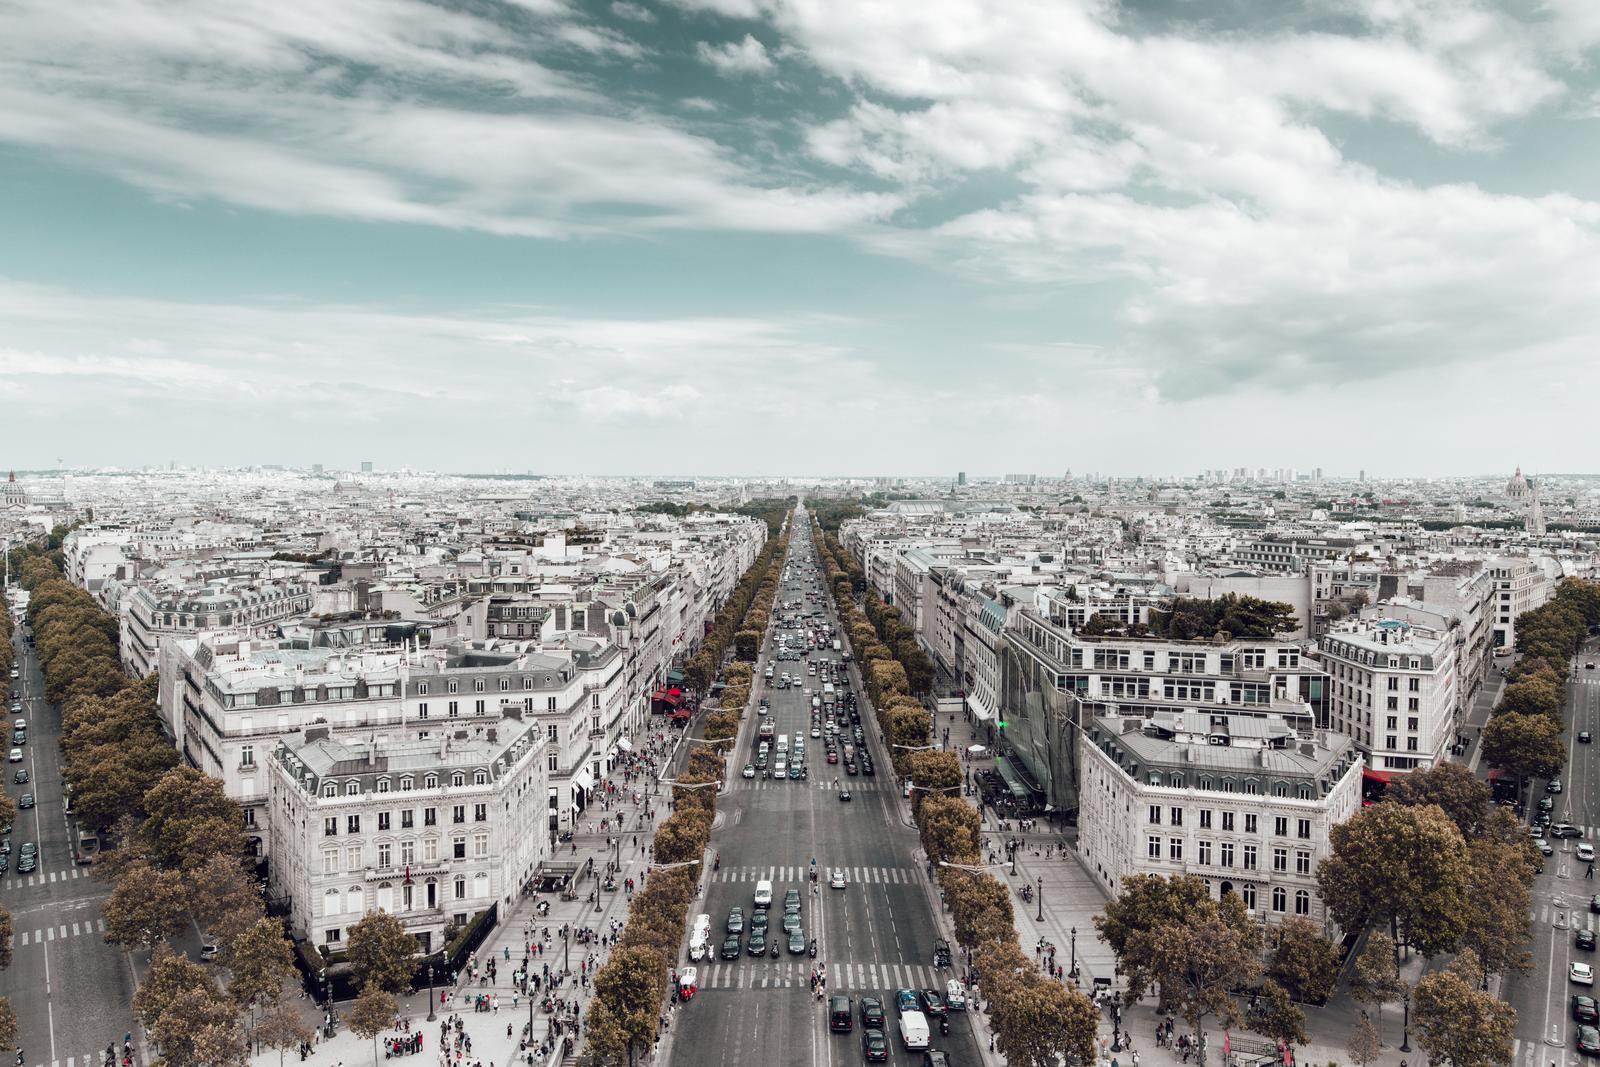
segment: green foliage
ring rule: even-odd
[[[1234,638],[1253,639],[1269,639],[1298,629],[1300,624],[1293,607],[1287,603],[1266,601],[1254,597],[1228,594],[1218,598],[1205,600],[1185,598],[1174,599],[1170,610],[1150,612],[1149,630],[1154,634],[1183,640],[1208,639],[1224,633]]]

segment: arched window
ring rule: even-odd
[[[510,679],[505,677],[499,678],[499,687],[502,692],[510,689]]]
[[[323,796],[326,798],[332,798],[338,796],[336,783],[330,781],[326,783],[323,788]]]
[[[434,789],[438,787],[439,781],[438,774],[430,773],[424,777],[424,789]]]
[[[1236,785],[1234,780],[1230,777],[1226,777],[1222,779],[1222,792],[1232,793],[1236,791]]]
[[[484,785],[488,783],[488,775],[486,771],[482,769],[478,769],[474,775],[474,784],[479,785]]]
[[[390,779],[387,777],[380,777],[376,783],[376,791],[379,793],[386,793],[390,792]]]
[[[363,890],[358,886],[351,886],[346,890],[345,901],[345,912],[358,915],[363,914],[365,910]]]
[[[1313,788],[1308,784],[1301,783],[1298,788],[1297,794],[1299,799],[1304,800],[1309,800],[1313,799]]]
[[[1183,788],[1185,784],[1184,777],[1181,773],[1174,773],[1169,776],[1168,785],[1173,788]]]
[[[489,876],[485,873],[478,873],[473,880],[472,894],[474,899],[480,899],[487,898],[490,894],[490,887]]]
[[[360,794],[360,785],[358,781],[353,780],[346,783],[345,794],[348,796],[355,796]]]
[[[1288,786],[1282,782],[1275,782],[1273,788],[1273,796],[1281,798],[1288,798]]]
[[[1309,915],[1310,911],[1310,895],[1309,891],[1303,889],[1297,891],[1295,899],[1295,914],[1301,916]]]
[[[457,771],[452,773],[451,784],[454,787],[460,787],[465,785],[465,776],[463,772]]]
[[[325,894],[323,912],[324,916],[336,916],[340,914],[342,909],[342,899],[339,889],[328,889]]]
[[[1247,778],[1244,783],[1244,793],[1248,795],[1258,795],[1260,791],[1260,783],[1255,779],[1251,778]]]
[[[1208,791],[1214,790],[1215,787],[1213,779],[1208,775],[1202,775],[1199,779],[1199,787],[1201,790]]]
[[[400,780],[400,791],[412,791],[414,784],[414,778],[410,775],[404,775]]]
[[[1285,911],[1287,906],[1287,895],[1286,890],[1282,887],[1274,887],[1272,891],[1272,909],[1274,912],[1281,913]]]

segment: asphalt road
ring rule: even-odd
[[[958,972],[933,968],[934,893],[917,855],[917,832],[905,825],[890,762],[861,693],[863,726],[877,772],[875,777],[847,776],[843,764],[827,765],[822,740],[810,738],[809,692],[758,686],[757,695],[771,697],[777,733],[805,738],[808,780],[740,778],[740,770],[754,755],[759,715],[748,714],[731,765],[731,786],[718,803],[723,823],[712,837],[721,867],[710,875],[702,910],[711,916],[713,957],[697,964],[700,992],[678,1014],[672,1057],[684,1067],[742,1067],[753,1062],[801,1067],[833,1067],[864,1062],[859,1015],[850,1034],[829,1032],[823,1002],[816,1001],[807,982],[813,966],[825,965],[829,995],[875,996],[885,1005],[891,1064],[921,1064],[922,1052],[907,1052],[900,1043],[893,1005],[896,988],[943,987]],[[819,957],[781,955],[725,961],[716,958],[730,907],[742,907],[748,929],[757,879],[773,878],[772,931],[781,934],[783,894],[792,887],[803,894],[805,937],[819,940]],[[781,585],[778,600],[804,599],[806,591],[821,590],[830,624],[838,619],[815,573],[808,517],[800,512],[790,546],[791,580]],[[941,1037],[934,1021],[931,1047],[947,1051],[953,1064],[980,1063],[977,1042],[963,1013],[954,1012],[949,1037]],[[846,869],[849,886],[830,890],[827,875],[835,867]],[[805,661],[782,661],[775,672],[805,670]],[[820,875],[815,895],[807,878],[813,856]],[[853,794],[850,803],[839,800],[835,778]],[[764,648],[757,677],[776,650]],[[805,683],[814,692],[821,688],[814,677]]]
[[[19,812],[10,838],[13,849],[0,883],[0,900],[13,916],[13,965],[0,973],[0,994],[8,997],[18,1017],[19,1042],[27,1063],[58,1067],[100,1067],[106,1044],[117,1043],[133,1028],[130,1006],[134,986],[127,954],[104,942],[100,906],[110,889],[74,863],[65,811],[59,747],[60,712],[43,698],[43,679],[31,650],[23,642],[19,626],[16,644],[20,678],[6,683],[8,690],[21,690],[28,735],[22,763],[5,765],[5,787],[14,799],[33,791],[37,806]],[[24,841],[39,843],[38,868],[30,875],[17,874],[16,857]],[[23,786],[12,781],[18,767],[28,769],[31,781]]]
[[[1591,640],[1567,686],[1567,723],[1568,765],[1561,794],[1547,794],[1543,780],[1531,784],[1531,807],[1535,812],[1540,798],[1551,796],[1553,821],[1571,823],[1584,829],[1582,840],[1550,840],[1555,852],[1533,884],[1530,949],[1533,967],[1530,975],[1509,977],[1502,987],[1502,996],[1517,1009],[1519,1019],[1514,1059],[1516,1067],[1537,1067],[1546,1063],[1576,1064],[1581,1061],[1575,1049],[1576,1025],[1570,1015],[1570,997],[1576,993],[1600,997],[1595,987],[1584,987],[1569,980],[1569,964],[1579,961],[1600,969],[1600,953],[1577,949],[1574,940],[1578,929],[1600,930],[1600,916],[1589,911],[1590,896],[1600,892],[1600,878],[1586,878],[1588,863],[1577,859],[1576,850],[1581,843],[1600,847],[1600,746],[1579,743],[1576,736],[1584,730],[1600,738],[1600,669],[1586,670],[1583,663],[1600,660],[1600,651]]]

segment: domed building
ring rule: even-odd
[[[1521,471],[1518,465],[1512,478],[1508,481],[1505,492],[1508,498],[1514,501],[1523,501],[1530,495],[1530,484]]]
[[[5,483],[0,483],[0,512],[7,511],[19,511],[26,510],[29,505],[29,497],[21,484],[17,483],[15,472],[11,471]]]

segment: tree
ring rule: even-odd
[[[1019,983],[994,1005],[993,1016],[998,1048],[1007,1063],[1029,1067],[1056,1067],[1065,1056],[1068,1062],[1093,1063],[1099,1016],[1099,1010],[1080,992],[1030,973],[1027,980]]]
[[[359,1036],[370,1039],[373,1043],[374,1067],[378,1064],[377,1037],[393,1026],[398,1014],[397,1004],[394,996],[370,980],[352,1005],[348,1014],[348,1021],[351,1031]]]
[[[631,1061],[636,1047],[649,1045],[655,1038],[658,1015],[664,995],[664,957],[653,949],[619,946],[595,976],[592,1013],[604,1005],[603,1015],[610,1032],[601,1036],[603,1041],[621,1042]],[[591,1028],[591,1043],[596,1036]],[[672,947],[676,953],[676,939]]]
[[[1338,946],[1323,936],[1315,924],[1301,916],[1286,920],[1280,927],[1269,973],[1271,979],[1288,992],[1293,999],[1302,1002],[1321,1004],[1331,995],[1338,976],[1340,958]]]
[[[1547,676],[1537,675],[1526,677],[1507,686],[1495,709],[1495,714],[1541,714],[1549,716],[1559,716],[1564,700],[1563,692],[1559,683],[1551,681]]]
[[[977,810],[960,798],[942,795],[932,795],[925,799],[919,813],[919,826],[923,845],[931,862],[952,861],[969,862],[978,859],[981,828]]]
[[[121,874],[113,891],[101,907],[106,928],[105,939],[107,943],[125,946],[150,947],[182,932],[186,922],[185,904],[187,898],[179,872],[157,870],[143,861],[128,866]]]
[[[1144,990],[1155,980],[1145,969],[1146,961],[1131,951],[1129,942],[1139,933],[1166,927],[1187,925],[1211,914],[1214,904],[1204,880],[1194,876],[1131,875],[1123,879],[1121,891],[1093,921],[1100,936],[1117,957],[1117,972],[1128,978],[1130,989]]]
[[[1201,1034],[1203,1020],[1214,1015],[1225,1028],[1237,1023],[1237,1012],[1230,991],[1253,983],[1260,972],[1260,929],[1246,917],[1242,903],[1230,893],[1222,902],[1214,902],[1212,914],[1195,923],[1166,925],[1136,932],[1128,940],[1127,951],[1139,964],[1138,971],[1159,983],[1162,1006],[1182,1016],[1196,1034]],[[1134,986],[1130,979],[1129,992],[1138,998],[1145,990]]]
[[[1307,1043],[1304,1012],[1293,1001],[1288,991],[1273,980],[1269,979],[1261,986],[1260,997],[1250,1014],[1249,1028],[1285,1045]]]
[[[1397,960],[1397,946],[1387,934],[1373,933],[1368,936],[1366,947],[1356,959],[1349,987],[1352,998],[1359,1002],[1373,1005],[1380,1028],[1383,1004],[1399,999],[1406,988],[1400,976]]]
[[[736,632],[734,640],[736,655],[743,660],[754,660],[760,645],[761,633],[753,629]]]
[[[283,935],[282,925],[276,920],[262,917],[235,940],[228,955],[229,994],[240,1006],[250,1010],[253,1018],[258,1009],[278,1003],[283,984],[294,972],[293,950]]]
[[[1492,718],[1482,732],[1482,756],[1493,766],[1500,767],[1521,778],[1537,777],[1548,778],[1556,776],[1565,764],[1566,752],[1560,738],[1561,724],[1550,716],[1536,715],[1503,714]]]
[[[1424,975],[1416,984],[1411,1021],[1418,1043],[1434,1062],[1442,1062],[1453,1067],[1487,1067],[1511,1062],[1516,1013],[1513,1008],[1478,988],[1476,957],[1468,950],[1446,969]]]
[[[1383,800],[1407,806],[1424,806],[1435,803],[1453,821],[1464,838],[1470,841],[1487,823],[1492,807],[1492,795],[1488,785],[1463,764],[1445,761],[1424,769],[1397,776],[1388,784]]]
[[[182,955],[175,954],[167,944],[160,943],[155,946],[145,978],[136,991],[133,1000],[133,1008],[140,1021],[147,1029],[151,1029],[180,993],[190,989],[200,989],[215,994],[215,987],[206,968]]]
[[[144,804],[148,817],[141,830],[153,857],[163,866],[176,868],[194,861],[194,857],[185,853],[197,823],[214,818],[234,829],[243,823],[237,805],[224,794],[222,781],[193,768],[179,766],[167,771],[145,795]],[[217,849],[209,849],[203,858],[209,858]]]
[[[248,1049],[240,1032],[234,1006],[211,990],[200,988],[189,988],[179,991],[157,1020],[152,1032],[162,1052],[162,1062],[170,1067],[240,1067],[248,1061]]]
[[[1466,901],[1467,912],[1462,944],[1476,953],[1484,968],[1483,984],[1486,989],[1488,975],[1513,971],[1525,974],[1531,969],[1531,957],[1527,949],[1531,903],[1530,887],[1534,874],[1530,843],[1525,835],[1509,841],[1477,840],[1469,846],[1469,889]]]
[[[1429,957],[1454,948],[1463,932],[1468,873],[1466,847],[1459,830],[1439,806],[1412,807],[1383,803],[1366,808],[1330,831],[1332,851],[1318,869],[1318,880],[1331,914],[1344,930],[1356,931],[1382,923],[1397,943],[1409,944]]]
[[[985,874],[975,874],[945,867],[940,878],[950,907],[957,941],[965,948],[976,950],[990,942],[1009,937],[1015,939],[1011,892],[1006,884]]]
[[[264,1046],[278,1050],[280,1055],[280,1067],[283,1067],[284,1052],[289,1049],[296,1049],[312,1040],[314,1036],[312,1028],[302,1017],[298,1009],[289,1001],[279,1000],[258,1015],[255,1028],[255,1038]]]
[[[19,1035],[19,1029],[16,1013],[8,998],[0,998],[0,1048],[13,1049],[18,1047]]]
[[[1363,1067],[1376,1060],[1381,1053],[1381,1044],[1371,1018],[1361,1017],[1347,1038],[1345,1048],[1355,1067]]]
[[[384,992],[397,993],[407,988],[415,972],[414,956],[419,944],[406,930],[398,918],[383,911],[373,911],[348,928],[347,954],[356,978],[362,986],[375,985]]]

